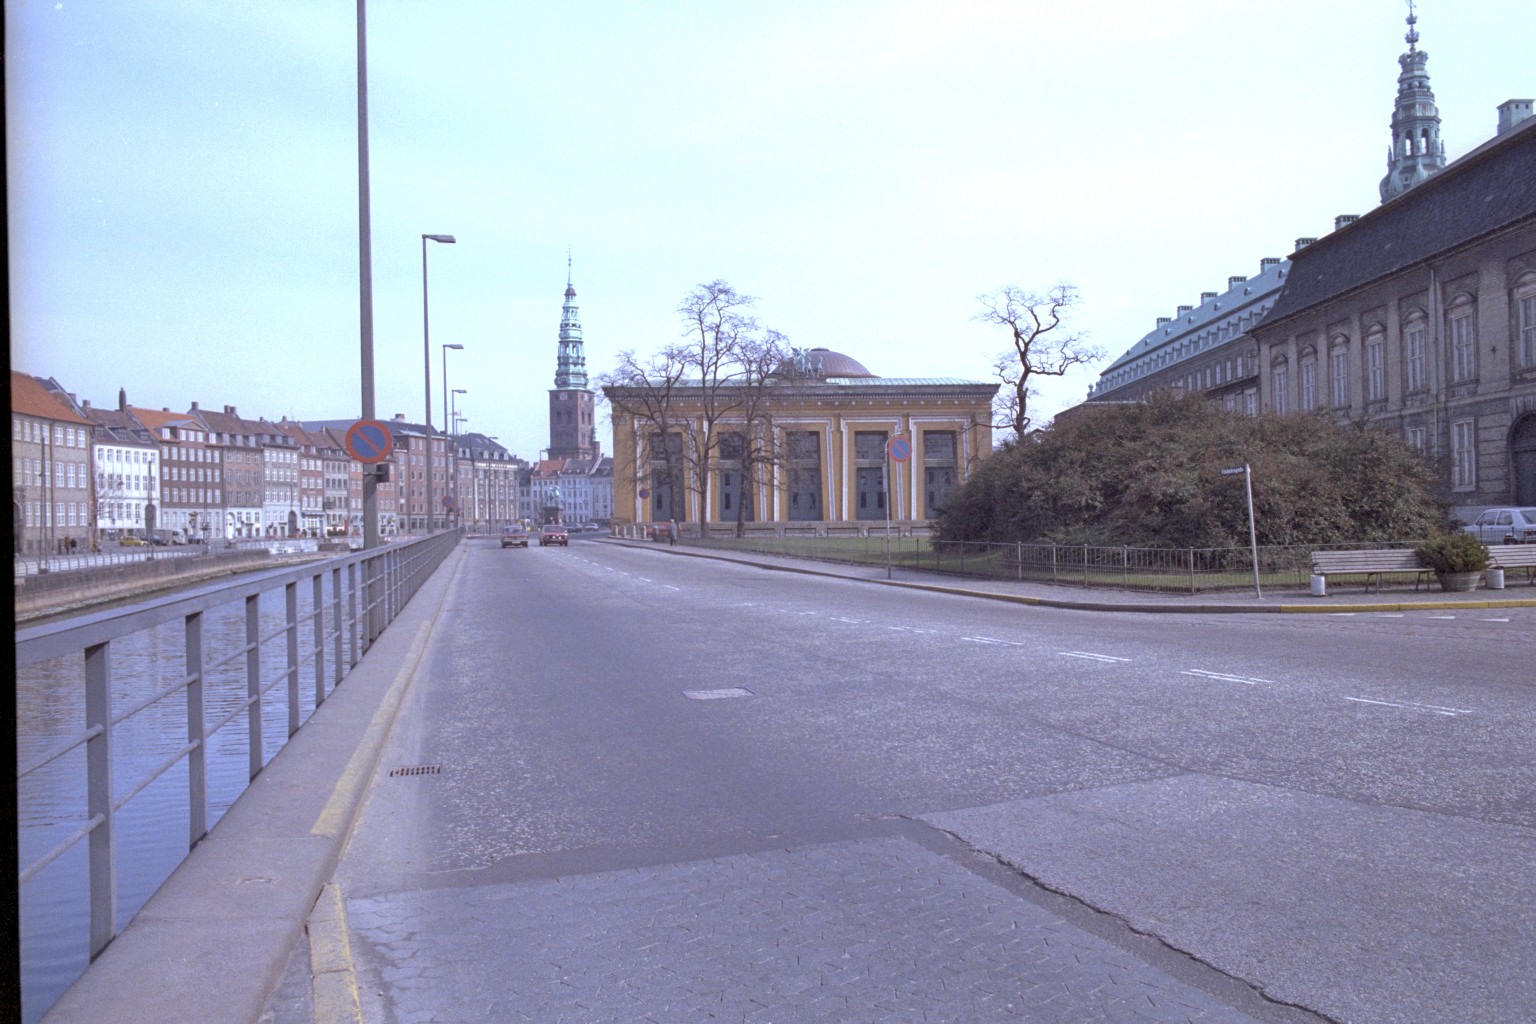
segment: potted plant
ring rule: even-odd
[[[1489,552],[1480,540],[1465,531],[1436,536],[1419,545],[1416,552],[1421,562],[1434,571],[1443,589],[1447,591],[1469,591],[1474,590],[1478,576],[1489,566]]]

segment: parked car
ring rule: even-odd
[[[502,532],[500,544],[502,548],[513,547],[522,547],[526,549],[529,545],[529,533],[520,525],[508,525]]]
[[[558,524],[546,524],[541,528],[539,542],[541,546],[556,544],[563,546],[568,546],[569,536],[567,529],[563,526]]]
[[[1496,507],[1484,510],[1473,523],[1462,528],[1486,544],[1493,543],[1536,543],[1536,507]]]
[[[146,541],[136,536],[122,536],[118,542],[119,546],[127,547],[146,546]]]

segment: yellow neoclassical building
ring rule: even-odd
[[[992,449],[991,406],[999,384],[947,378],[881,378],[851,357],[825,349],[811,349],[750,396],[679,383],[660,396],[654,388],[604,387],[613,415],[615,523],[705,523],[711,533],[729,532],[740,522],[753,532],[854,532],[891,523],[904,532],[923,532],[953,490]]]

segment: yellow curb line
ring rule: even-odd
[[[383,745],[408,686],[425,653],[426,642],[437,619],[436,613],[429,619],[422,623],[401,668],[333,789],[331,795],[311,830],[312,834],[338,839],[349,824],[349,810],[354,806],[366,787],[381,754]]]
[[[338,884],[326,883],[308,921],[314,1019],[317,1024],[362,1024],[362,1014],[354,964],[351,956],[344,897]]]

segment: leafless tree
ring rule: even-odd
[[[751,313],[754,299],[737,291],[720,279],[699,285],[685,297],[677,310],[684,324],[682,342],[667,346],[646,360],[624,351],[615,370],[597,378],[616,409],[645,424],[654,437],[678,439],[680,450],[663,440],[661,450],[675,506],[687,492],[697,494],[702,517],[708,518],[712,473],[724,435],[722,424],[741,422],[748,439],[760,432],[750,426],[761,414],[761,392],[771,374],[788,354],[779,333],[761,328]]]
[[[1065,323],[1081,302],[1074,286],[1060,283],[1042,295],[1009,284],[994,293],[977,296],[983,308],[974,319],[1005,328],[1011,336],[1012,347],[998,356],[993,368],[1003,385],[997,398],[997,428],[1011,430],[1016,439],[1024,438],[1030,427],[1028,400],[1037,394],[1031,383],[1034,376],[1064,376],[1071,368],[1103,358],[1103,350],[1088,344],[1084,333],[1071,331]]]

